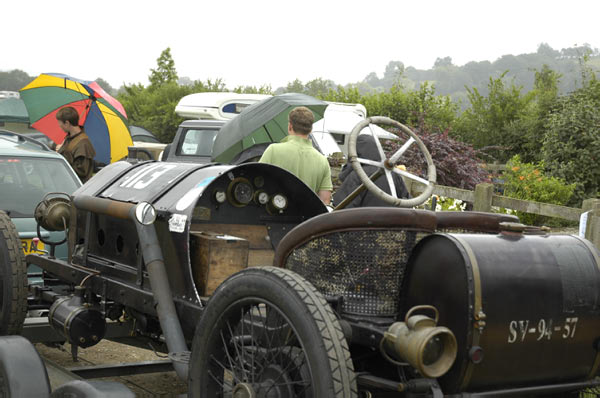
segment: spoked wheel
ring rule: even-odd
[[[367,118],[356,125],[350,134],[348,146],[348,156],[353,168],[366,188],[380,199],[392,205],[400,207],[410,207],[417,206],[427,201],[432,194],[436,180],[436,169],[431,156],[421,139],[412,131],[402,124],[387,117],[376,116]],[[378,137],[372,132],[380,157],[378,161],[367,159],[357,158],[357,140],[360,132],[371,124],[389,125],[395,127],[409,136],[404,145],[388,158],[384,152]],[[427,164],[427,180],[406,171],[394,167],[400,163],[401,158],[414,142],[423,155]],[[424,191],[416,197],[408,199],[397,198],[396,191],[392,176],[393,172],[426,185]],[[362,164],[379,167],[381,173],[385,175],[389,185],[391,194],[384,191],[375,184],[362,168]]]
[[[269,398],[305,397],[310,398],[357,398],[357,390],[354,372],[347,344],[338,321],[330,307],[321,295],[304,279],[291,271],[273,267],[247,269],[232,276],[217,289],[207,305],[196,330],[192,351],[190,369],[190,396],[195,397]]]

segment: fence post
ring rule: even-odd
[[[490,183],[482,183],[476,185],[474,193],[474,197],[473,210],[475,211],[490,212],[491,210],[492,198],[494,185]]]
[[[590,211],[588,216],[586,228],[585,233],[585,238],[592,242],[596,247],[600,248],[600,199],[587,199],[583,201],[582,210],[585,211]]]

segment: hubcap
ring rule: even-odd
[[[234,397],[232,398],[256,398],[256,395],[252,386],[246,383],[239,383],[234,387],[232,396]]]

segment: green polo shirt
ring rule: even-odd
[[[330,191],[333,189],[329,164],[327,158],[316,150],[312,145],[311,140],[296,136],[289,135],[280,142],[269,145],[259,161],[262,163],[266,163],[278,166],[294,174],[315,192],[326,190]]]

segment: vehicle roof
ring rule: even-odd
[[[64,159],[61,155],[50,149],[42,143],[36,141],[32,138],[20,138],[23,137],[27,137],[27,135],[23,135],[0,129],[0,156],[38,157],[53,158],[60,158]]]
[[[220,127],[225,124],[228,120],[216,120],[198,119],[196,120],[189,120],[183,121],[180,125],[180,127]]]
[[[225,102],[236,101],[259,101],[272,95],[264,94],[246,94],[230,92],[203,92],[201,93],[195,93],[187,95],[181,98],[178,105],[189,106],[219,107],[221,105]]]

